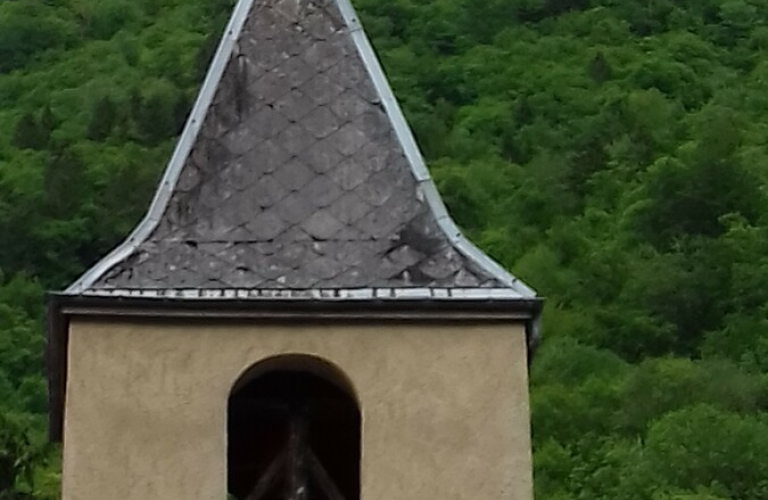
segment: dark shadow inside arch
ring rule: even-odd
[[[230,495],[239,500],[359,500],[360,478],[360,412],[353,389],[345,375],[333,365],[315,357],[294,355],[272,358],[256,364],[237,381],[228,401],[228,487]]]

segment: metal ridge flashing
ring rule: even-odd
[[[236,47],[239,37],[249,13],[255,0],[239,0],[225,30],[195,103],[171,158],[167,166],[149,209],[144,218],[123,243],[122,243],[87,271],[65,290],[65,294],[81,294],[95,283],[103,274],[129,256],[155,229],[165,211],[182,169],[194,144],[229,60]]]
[[[77,295],[83,297],[103,298],[108,297],[155,299],[188,299],[210,301],[217,301],[251,299],[256,300],[314,301],[323,302],[373,300],[383,302],[401,302],[417,299],[438,302],[442,301],[505,300],[519,300],[534,299],[530,297],[525,297],[515,290],[505,287],[497,288],[366,288],[344,289],[252,289],[232,288],[210,289],[187,288],[159,289],[124,288],[89,290]]]
[[[458,251],[503,283],[518,292],[522,297],[531,298],[536,296],[536,292],[521,281],[509,273],[500,265],[467,240],[450,216],[433,181],[417,143],[372,46],[352,5],[350,0],[334,0],[337,4],[365,66],[371,77],[401,146],[408,160],[414,175],[419,184],[419,194],[423,196],[437,220],[438,224]]]

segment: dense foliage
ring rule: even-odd
[[[546,338],[531,369],[537,500],[763,500],[768,497],[768,44],[768,0],[356,0],[359,9],[455,219],[477,243],[548,298],[544,319]],[[29,0],[0,2],[0,415],[0,498],[55,497],[56,456],[40,449],[46,407],[42,370],[43,290],[60,288],[122,238],[142,215],[201,79],[231,5],[228,0]]]

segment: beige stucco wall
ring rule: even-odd
[[[287,353],[303,353],[319,356],[337,365],[348,375],[358,392],[363,416],[361,500],[412,500],[437,499],[532,500],[525,334],[521,325],[403,324],[276,325],[262,321],[162,323],[75,319],[71,324],[64,443],[63,500],[224,500],[226,488],[226,403],[231,385],[246,368],[267,357]]]

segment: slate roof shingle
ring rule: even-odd
[[[148,217],[134,236],[67,290],[73,294],[104,293],[120,295],[136,291],[211,290],[247,290],[255,292],[274,290],[405,289],[503,289],[521,298],[533,298],[533,292],[510,276],[460,237],[449,219],[438,212],[443,209],[430,178],[413,167],[419,151],[408,151],[410,134],[388,87],[382,89],[380,70],[346,0],[241,0],[229,28],[236,40],[223,42],[208,81],[209,103],[204,88],[153,207],[158,218]],[[224,64],[219,79],[215,73],[217,61]]]

